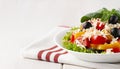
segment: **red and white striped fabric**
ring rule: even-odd
[[[49,62],[52,61],[56,63],[58,63],[58,59],[60,55],[66,54],[69,53],[65,50],[61,48],[56,45],[52,47],[50,47],[50,48],[39,51],[38,55],[38,59],[41,60],[45,60]]]
[[[38,56],[39,61],[40,60],[44,60],[49,62],[52,61],[56,63],[58,63],[58,59],[60,55],[63,55],[69,53],[67,51],[61,48],[56,45],[54,46],[53,46],[49,48],[42,50],[39,51]],[[69,26],[61,25],[57,27],[66,28],[71,28]]]
[[[117,64],[111,64],[95,63],[87,62],[80,60],[69,53],[65,50],[61,48],[56,45],[55,44],[53,40],[54,36],[60,31],[71,28],[68,26],[60,26],[58,27],[57,27],[54,29],[47,35],[40,40],[38,41],[36,41],[24,48],[22,52],[23,56],[23,57],[31,59],[43,60],[45,61],[59,63],[63,63],[75,65],[88,67],[92,68],[103,69],[118,69],[120,68],[120,64],[119,63]]]

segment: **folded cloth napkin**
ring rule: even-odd
[[[54,36],[59,32],[66,29],[67,29],[71,28],[67,26],[61,26],[57,27],[54,29],[47,35],[40,40],[41,41],[34,42],[26,47],[24,49],[22,53],[23,55],[23,57],[33,59],[48,61],[49,62],[62,63],[75,65],[88,67],[92,68],[103,69],[120,69],[120,63],[113,63],[115,64],[111,63],[97,63],[84,61],[77,58],[71,54],[67,52],[67,51],[60,47],[59,47],[56,45],[55,44],[53,40]]]

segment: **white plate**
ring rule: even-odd
[[[86,61],[95,62],[120,62],[120,53],[108,54],[93,54],[89,53],[77,52],[69,50],[66,49],[66,50],[78,58]],[[55,37],[54,39],[56,44],[61,47],[65,49],[62,44],[62,39],[66,33],[66,32],[70,30],[63,30],[65,31],[60,31]],[[74,60],[74,59],[73,58],[73,60]]]

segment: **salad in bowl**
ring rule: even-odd
[[[76,27],[72,27],[72,28],[66,31],[60,32],[56,37],[56,39],[58,46],[61,46],[73,54],[80,58],[88,61],[103,62],[120,62],[120,30],[120,11],[115,9],[109,10],[105,8],[103,8],[95,12],[87,14],[82,17],[80,21],[81,21],[80,25]],[[85,58],[88,57],[88,59]]]

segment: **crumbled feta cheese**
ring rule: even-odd
[[[119,38],[113,38],[111,42],[112,43],[116,42],[118,39]]]
[[[112,52],[112,48],[106,50],[106,54],[110,54],[115,52]]]
[[[85,49],[85,46],[81,44],[78,40],[75,40],[75,44],[76,42],[77,46],[84,47]]]

